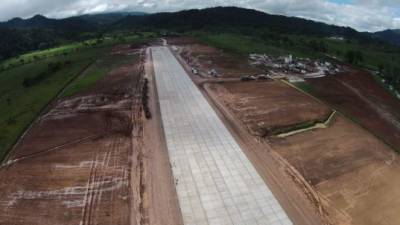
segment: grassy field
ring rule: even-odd
[[[285,46],[281,41],[277,40],[271,40],[263,39],[259,37],[253,37],[237,34],[227,33],[217,34],[213,34],[197,32],[190,34],[201,42],[221,49],[233,53],[238,54],[261,53],[265,53],[270,55],[277,56],[287,55],[291,54],[297,57],[304,57],[315,58],[323,56],[320,53],[312,51],[301,45],[291,45]],[[295,39],[295,37],[290,37],[291,39]]]
[[[256,36],[249,36],[238,34],[228,33],[216,34],[210,33],[196,32],[190,34],[202,42],[236,54],[263,53],[274,55],[284,55],[291,54],[298,57],[320,58],[327,54],[334,56],[342,60],[345,60],[345,53],[350,50],[362,52],[364,60],[360,63],[361,66],[368,67],[372,69],[378,69],[378,65],[383,65],[389,67],[400,64],[400,51],[374,46],[369,46],[367,47],[354,41],[343,41],[324,38],[314,38],[307,36],[293,35],[267,36],[263,37],[255,35]],[[325,52],[319,51],[318,46],[313,46],[313,45],[322,43]]]
[[[289,51],[271,46],[264,43],[251,37],[241,35],[223,34],[218,34],[212,35],[201,33],[199,33],[195,36],[202,42],[209,45],[214,46],[220,49],[237,54],[262,53],[267,53],[273,55],[280,55],[289,54]]]
[[[69,54],[87,49],[103,47],[109,46],[118,43],[128,43],[150,38],[155,34],[151,33],[144,33],[139,35],[138,34],[124,35],[123,34],[106,36],[102,38],[86,40],[81,42],[70,43],[65,45],[43,50],[36,51],[21,55],[17,57],[11,58],[0,63],[0,71],[5,70],[22,65],[46,59],[52,57],[66,56]]]
[[[105,55],[92,64],[82,75],[82,76],[70,85],[61,96],[64,97],[72,96],[79,92],[80,90],[84,90],[92,86],[99,80],[109,73],[113,69],[121,65],[129,63],[129,61],[133,60],[133,56],[111,55]]]
[[[29,125],[35,119],[48,103],[54,99],[67,84],[71,83],[66,89],[61,96],[71,96],[82,90],[95,84],[97,80],[105,76],[112,68],[128,61],[130,57],[116,56],[109,55],[112,45],[99,46],[83,48],[78,51],[73,51],[68,54],[55,55],[51,57],[47,57],[37,61],[14,67],[0,73],[0,161],[3,159],[9,150],[14,144]],[[126,39],[122,42],[136,43],[143,42],[147,38],[139,37]],[[49,73],[50,65],[57,63],[63,65],[56,71]],[[28,79],[36,81],[31,85],[24,84]],[[70,46],[57,48],[60,49],[66,49],[71,48]],[[46,51],[54,53],[58,51],[51,49]],[[75,82],[70,82],[77,77],[80,77]],[[34,54],[44,54],[43,51]]]

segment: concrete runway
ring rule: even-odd
[[[268,187],[259,175],[240,147],[212,108],[167,47],[152,47],[153,62],[164,130],[166,137],[168,150],[176,185],[179,202],[185,225],[288,225],[292,223]]]

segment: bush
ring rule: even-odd
[[[30,77],[24,78],[22,85],[25,87],[30,87],[38,84],[52,75],[62,69],[63,66],[66,65],[66,62],[63,63],[59,62],[52,62],[48,64],[48,68],[47,71],[41,73],[33,77]]]
[[[7,124],[9,125],[16,124],[16,122],[17,122],[15,118],[11,117],[9,119],[8,117]]]

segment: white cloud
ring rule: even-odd
[[[389,28],[400,28],[400,0],[353,0],[351,4],[340,4],[333,2],[336,0],[226,0],[2,0],[0,7],[0,20],[5,20],[15,17],[28,17],[39,14],[57,18],[88,13],[93,13],[117,11],[142,11],[146,12],[173,11],[192,8],[202,8],[222,5],[223,6],[232,5],[242,7],[252,8],[275,14],[280,14],[290,16],[296,16],[339,25],[352,27],[362,31],[372,31],[381,30]]]

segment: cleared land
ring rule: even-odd
[[[99,79],[103,77],[112,69],[119,65],[125,63],[123,55],[108,55],[114,43],[125,42],[136,45],[142,43],[148,39],[147,35],[140,36],[127,36],[124,41],[117,39],[111,38],[104,40],[100,43],[94,40],[63,46],[57,48],[34,52],[4,61],[0,66],[0,161],[4,158],[10,149],[15,143],[27,128],[40,114],[49,109],[48,104],[56,100],[61,97],[70,96],[83,89],[90,87]]]
[[[274,155],[283,164],[284,170],[303,191],[326,224],[371,225],[400,224],[398,213],[400,204],[399,177],[400,171],[398,155],[377,136],[381,136],[388,143],[397,143],[399,132],[396,128],[399,106],[399,102],[374,81],[372,77],[361,71],[353,71],[352,73],[312,80],[300,87],[316,96],[351,118],[351,120],[338,113],[327,128],[315,129],[280,138],[274,135],[266,136],[260,144],[265,152],[254,150],[257,157],[264,160],[260,166],[265,166],[269,154]],[[332,111],[330,107],[301,92],[279,82],[234,82],[222,79],[203,79],[192,76],[200,82],[224,115],[234,127],[238,120],[240,125],[257,140],[250,140],[256,147],[259,134],[260,127],[289,128],[297,129],[295,124],[325,118]],[[273,113],[275,108],[280,113]],[[353,121],[358,121],[361,126]]]
[[[154,47],[152,51],[154,62],[156,80],[164,128],[174,176],[177,181],[177,191],[183,218],[185,224],[223,224],[227,225],[240,224],[292,224],[284,211],[268,187],[263,181],[238,144],[201,93],[171,53],[167,47]]]
[[[400,171],[398,156],[393,150],[377,138],[353,122],[340,115],[335,117],[328,128],[311,130],[283,138],[272,136],[267,136],[268,145],[286,161],[291,171],[295,171],[293,179],[305,180],[312,189],[313,194],[310,199],[316,206],[321,207],[328,222],[334,224],[398,224],[400,220],[397,214],[400,203],[397,199],[400,193],[397,189]],[[259,116],[258,124],[274,126],[282,117],[296,119],[300,122],[302,118],[299,114],[310,115],[306,112],[324,111],[329,112],[329,108],[320,103],[312,105],[303,105],[300,98],[287,98],[288,104],[280,104],[279,110],[285,111],[280,114],[275,114],[275,120],[265,109],[273,108],[280,101],[273,97],[277,93],[284,95],[286,89],[291,87],[285,86],[276,89],[270,88],[261,88],[265,94],[261,96],[256,86],[264,83],[236,83],[232,85],[228,83],[216,84],[210,84],[210,93],[215,95],[236,118],[241,120],[243,125],[251,128],[255,123],[251,120],[244,120],[242,115]],[[303,96],[305,102],[315,102],[312,98],[293,89],[291,90]],[[217,91],[222,87],[230,86],[229,93],[224,95]],[[258,105],[253,101],[238,101],[245,96],[251,99],[257,99]],[[239,88],[243,86],[249,86],[246,88]]]
[[[351,72],[344,74],[317,79],[310,80],[311,88],[309,91],[314,95],[330,104],[350,117],[359,123],[371,132],[389,144],[398,151],[400,151],[400,101],[393,96],[375,81],[371,74],[367,72],[353,69]]]
[[[92,49],[72,54],[68,56],[61,56],[47,59],[37,62],[28,64],[5,71],[0,73],[0,94],[0,159],[3,159],[7,152],[31,122],[35,119],[48,103],[52,101],[65,86],[71,81],[82,74],[93,63],[104,55],[107,49],[103,48]],[[57,70],[51,71],[49,66],[58,63],[62,64]],[[24,83],[29,80],[31,83]]]
[[[318,122],[322,122],[326,120],[332,112],[330,108],[279,81],[272,81],[268,82],[251,82],[247,83],[241,82],[227,82],[223,83],[209,84],[209,89],[217,95],[238,117],[243,124],[248,127],[249,131],[254,135],[262,137],[268,136],[282,132],[296,126],[304,126],[311,125]]]
[[[134,117],[140,110],[140,101],[135,98],[141,98],[134,91],[140,90],[141,75],[140,68],[140,56],[130,56],[131,63],[114,70],[94,87],[76,96],[59,101],[54,108],[37,122],[22,140],[0,171],[0,203],[0,224],[129,224],[130,219],[131,197],[131,166],[133,154],[133,149],[131,135],[132,125],[140,126],[140,118]]]
[[[304,178],[313,186],[323,200],[322,202],[330,214],[334,218],[335,224],[363,224],[368,225],[387,224],[394,225],[400,223],[400,218],[398,214],[400,203],[400,192],[398,188],[400,184],[400,162],[396,153],[378,139],[347,119],[339,115],[330,128],[307,132],[284,138],[275,138],[269,141],[275,150],[301,173]]]
[[[168,42],[171,45],[177,45],[180,47],[178,50],[183,59],[191,66],[199,70],[199,73],[204,76],[210,76],[208,73],[214,68],[218,74],[218,77],[225,78],[238,78],[243,75],[256,74],[262,73],[261,71],[255,68],[249,66],[243,61],[247,61],[246,57],[237,56],[233,57],[223,51],[216,48],[201,44],[192,39],[188,38],[178,38],[174,39],[169,39]]]
[[[238,78],[206,78],[201,76],[197,76],[192,74],[190,78],[195,82],[219,115],[220,117],[238,142],[246,155],[255,167],[262,178],[266,182],[289,216],[296,224],[322,224],[321,221],[326,219],[320,217],[321,213],[315,210],[312,204],[304,193],[304,187],[298,187],[295,181],[291,180],[291,175],[287,173],[287,169],[274,154],[269,146],[259,142],[259,137],[255,138],[243,124],[220,100],[217,96],[209,92],[207,86],[210,82],[211,85],[217,82],[230,82]],[[177,53],[176,56],[190,75],[191,68]]]
[[[177,209],[176,195],[167,157],[161,148],[152,148],[149,140],[151,134],[154,144],[160,136],[150,128],[154,125],[145,121],[142,111],[143,69],[143,56],[141,49],[134,49],[126,45],[118,54],[117,59],[125,58],[124,64],[117,67],[92,87],[76,95],[59,100],[49,112],[44,115],[37,121],[10,155],[9,159],[0,168],[0,224],[30,225],[35,224],[139,224],[151,221],[154,224],[166,224],[173,225],[180,224],[180,215]],[[152,206],[156,204],[163,206],[155,218]],[[77,83],[86,84],[85,75]],[[165,215],[162,222],[158,221],[160,215]],[[157,199],[159,194],[165,195]]]

